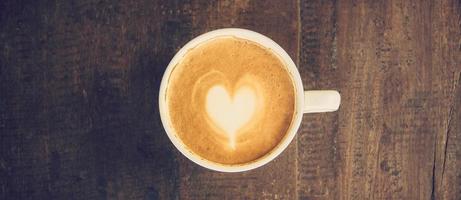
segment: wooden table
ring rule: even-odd
[[[122,0],[30,1],[4,0],[0,5],[0,199],[277,199],[461,199],[461,2],[454,0],[414,1],[401,0],[387,1],[337,1],[333,0],[291,1],[240,0],[236,1],[140,1]],[[297,137],[283,154],[266,166],[248,172],[227,174],[210,171],[191,163],[175,149],[168,139],[160,122],[158,110],[158,96],[159,84],[166,66],[176,51],[190,39],[202,33],[222,27],[238,27],[250,29],[269,36],[282,46],[297,63],[306,89],[338,89],[342,95],[341,109],[335,113],[305,115]]]

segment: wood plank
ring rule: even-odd
[[[436,181],[436,174],[443,171],[436,167],[442,162],[443,148],[453,99],[453,88],[459,68],[459,5],[452,1],[425,1],[421,2],[401,1],[340,1],[301,1],[301,37],[300,68],[306,88],[314,89],[339,88],[342,94],[342,104],[338,114],[307,115],[299,136],[298,152],[299,172],[299,196],[308,199],[427,199],[434,198],[433,190],[440,181]],[[455,174],[460,172],[451,168],[456,160],[452,154],[450,169]],[[457,196],[450,192],[446,199],[457,199]],[[445,195],[448,190],[441,188]],[[451,152],[456,152],[456,148],[452,148]],[[456,179],[450,182],[458,183]]]
[[[438,146],[441,151],[439,154],[441,159],[436,164],[437,169],[435,176],[435,190],[433,195],[435,199],[459,199],[461,196],[461,127],[461,85],[460,87],[461,79],[461,72],[458,72],[458,79],[455,83],[454,88],[455,89],[454,94],[453,105],[450,111],[450,117],[448,120],[448,128],[445,136],[438,140],[440,145]]]
[[[160,80],[167,64],[178,48],[189,39],[191,19],[186,11],[188,4],[181,1],[97,1],[84,0],[78,1],[34,2],[25,5],[18,1],[2,1],[1,57],[1,105],[0,199],[178,199],[178,171],[177,152],[168,140],[160,122],[157,103]]]
[[[434,43],[433,48],[435,53],[433,57],[434,66],[440,66],[449,77],[451,72],[451,84],[444,89],[448,91],[450,96],[448,105],[449,109],[448,119],[443,117],[445,129],[439,132],[437,136],[435,158],[435,163],[433,171],[433,179],[432,198],[437,199],[461,199],[461,124],[461,88],[460,84],[461,78],[461,2],[445,0],[435,3],[432,7],[433,18],[431,26],[434,27],[433,39]],[[446,68],[451,67],[451,70]]]
[[[370,109],[365,111],[366,117],[361,120],[371,120],[363,130],[349,130],[360,133],[359,138],[352,136],[347,139],[350,143],[347,155],[352,157],[348,171],[345,175],[347,188],[346,197],[377,198],[428,199],[432,197],[435,155],[435,146],[439,133],[445,132],[446,127],[445,122],[448,116],[451,84],[453,80],[451,65],[440,66],[435,59],[443,56],[432,48],[439,43],[432,38],[435,30],[431,25],[431,2],[406,2],[402,1],[375,5],[365,4],[357,5],[358,9],[366,12],[357,12],[357,17],[349,23],[358,23],[358,37],[365,37],[365,42],[358,40],[366,45],[358,46],[356,56],[364,55],[367,59],[362,62],[349,62],[353,64],[369,67],[364,73],[357,76],[359,80],[362,76],[366,81],[362,87],[372,84],[372,88],[379,91],[372,93],[370,105],[378,105],[377,110]],[[362,145],[355,141],[362,137],[367,138]],[[355,115],[351,124],[360,124]],[[366,159],[359,159],[360,155],[367,155]],[[367,96],[365,92],[357,95]],[[362,107],[358,103],[353,107]],[[361,192],[364,185],[366,192]],[[346,22],[340,24],[347,26]],[[357,164],[356,159],[361,160]],[[355,174],[362,171],[365,173]]]
[[[248,172],[231,174],[214,172],[203,168],[180,156],[180,199],[187,199],[296,199],[296,177],[295,170],[296,144],[294,141],[285,152],[275,160],[265,166]],[[271,38],[283,47],[295,61],[297,58],[297,6],[296,1],[276,1],[272,2],[262,1],[219,1],[205,2],[193,1],[190,9],[192,20],[192,29],[195,36],[205,32],[219,28],[230,27],[234,27],[245,28],[259,32],[266,35]]]
[[[338,199],[337,178],[338,174],[337,170],[338,168],[337,164],[339,160],[337,139],[339,111],[334,113],[308,114],[304,116],[298,136],[298,187],[299,199]],[[336,36],[337,26],[337,13],[335,1],[301,1],[300,8],[301,25],[300,34],[300,60],[299,69],[302,77],[305,90],[320,89],[340,89],[340,79],[339,69],[343,66],[338,66],[337,59],[337,40]]]

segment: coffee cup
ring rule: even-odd
[[[182,154],[195,163],[203,167],[213,170],[223,172],[242,172],[260,167],[268,163],[281,154],[289,145],[295,136],[300,126],[303,114],[306,113],[316,113],[336,111],[339,107],[340,103],[340,94],[334,90],[314,90],[304,91],[302,80],[296,65],[284,49],[271,39],[263,35],[256,32],[244,29],[234,28],[226,28],[208,32],[193,39],[181,48],[172,59],[167,67],[162,79],[159,94],[159,109],[162,123],[167,134],[172,143]],[[294,86],[294,110],[290,125],[283,137],[276,146],[264,155],[254,160],[248,162],[235,164],[226,164],[212,161],[199,155],[186,145],[178,134],[171,119],[166,96],[167,91],[170,85],[170,78],[175,68],[183,59],[189,51],[206,42],[220,37],[230,37],[244,39],[255,43],[269,50],[281,60],[290,76]]]

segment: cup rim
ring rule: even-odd
[[[303,113],[304,99],[304,91],[300,75],[296,65],[286,51],[274,41],[268,37],[259,33],[250,30],[238,28],[223,28],[204,33],[194,38],[187,43],[177,52],[168,65],[161,80],[159,95],[159,108],[162,124],[170,140],[179,151],[190,160],[199,165],[208,169],[223,172],[241,172],[246,171],[260,167],[270,162],[283,152],[288,146],[294,138],[301,123]],[[290,74],[295,86],[295,113],[289,129],[280,143],[264,156],[252,161],[246,163],[233,165],[217,163],[203,158],[196,154],[185,145],[176,133],[170,121],[168,110],[168,106],[166,103],[166,93],[170,76],[174,68],[189,50],[197,46],[202,43],[215,38],[224,36],[229,36],[249,40],[265,47],[272,51],[284,64],[287,70]]]

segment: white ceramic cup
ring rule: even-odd
[[[230,28],[225,28],[212,31],[201,35],[191,40],[177,52],[167,67],[161,82],[159,94],[159,107],[161,119],[165,130],[169,138],[177,149],[185,156],[192,161],[199,165],[209,169],[224,172],[238,172],[245,171],[257,168],[266,164],[279,155],[282,151],[286,149],[296,134],[302,119],[303,113],[312,113],[336,111],[339,107],[340,103],[340,96],[338,92],[333,90],[320,90],[304,91],[300,75],[295,64],[288,54],[275,42],[269,38],[263,35],[246,29]],[[166,92],[168,88],[170,74],[176,66],[182,59],[189,50],[204,42],[218,37],[232,37],[246,39],[257,43],[271,50],[274,54],[278,56],[285,65],[290,74],[295,86],[295,113],[289,129],[280,143],[272,150],[261,158],[247,163],[232,165],[222,164],[210,161],[196,154],[185,145],[176,133],[170,120],[168,108],[166,101]]]

